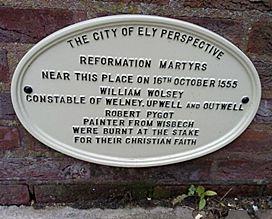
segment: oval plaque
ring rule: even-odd
[[[44,39],[32,48],[19,63],[12,80],[12,100],[17,116],[26,129],[40,141],[56,150],[73,157],[92,162],[113,166],[136,167],[163,165],[193,159],[215,151],[231,142],[245,130],[252,120],[258,108],[261,92],[259,77],[251,61],[236,47],[228,41],[213,32],[192,24],[172,19],[151,16],[131,15],[122,15],[95,19],[79,23],[60,30]]]

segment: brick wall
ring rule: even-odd
[[[97,206],[106,200],[112,203],[116,200],[121,200],[128,195],[132,200],[143,199],[150,197],[154,199],[174,196],[184,191],[187,186],[193,183],[205,185],[224,194],[229,188],[233,188],[230,195],[256,195],[271,194],[272,190],[272,22],[272,0],[253,1],[249,0],[236,1],[224,0],[160,0],[156,1],[132,0],[111,1],[71,0],[34,1],[28,0],[0,0],[0,204],[29,204],[34,201],[38,203],[57,202],[87,202],[91,200]],[[108,167],[80,161],[66,156],[50,149],[36,140],[22,127],[13,110],[10,97],[10,87],[12,75],[16,66],[25,53],[36,43],[47,35],[68,25],[84,20],[107,15],[128,13],[156,15],[174,18],[191,22],[205,27],[223,36],[234,43],[251,58],[259,73],[262,85],[262,100],[257,114],[253,122],[243,134],[231,144],[216,152],[191,161],[160,167],[132,169]]]

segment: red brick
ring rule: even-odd
[[[248,52],[257,54],[262,55],[267,55],[272,56],[272,22],[268,23],[264,22],[260,23],[255,23],[253,26],[251,31],[249,35]]]
[[[51,1],[53,0],[48,1],[42,0],[34,0],[36,1],[30,0],[15,0],[17,1],[11,0],[1,0],[1,6],[3,7],[22,8],[32,8],[36,9],[41,8],[51,8],[53,9],[60,8],[72,10],[84,10],[85,6],[85,2],[83,1],[65,0],[66,1],[61,0],[57,0]]]
[[[57,181],[77,181],[86,180],[90,178],[90,173],[89,164],[81,161],[75,160],[68,158],[64,159],[36,158],[11,158],[5,159],[5,158],[0,160],[0,181],[40,181],[44,182]]]
[[[86,18],[86,13],[81,11],[72,11],[61,9],[49,10],[51,9],[22,9],[4,8],[0,8],[0,41],[3,42],[31,43],[35,43],[51,33],[64,27]]]
[[[255,60],[254,62],[253,60],[254,66],[255,66],[258,73],[260,77],[262,87],[262,91],[265,90],[272,90],[272,62],[266,62],[262,60]]]
[[[0,125],[0,150],[13,149],[11,148],[19,147],[20,143],[20,138],[19,133],[17,128],[7,127],[1,127]]]
[[[25,185],[0,185],[0,204],[3,205],[22,205],[22,204],[26,205],[30,204],[30,199],[28,189],[29,188]]]
[[[21,143],[25,150],[26,155],[32,157],[54,158],[58,157],[59,158],[63,158],[67,157],[63,154],[43,144],[32,136],[30,133],[25,130],[22,130],[21,133]]]
[[[25,54],[30,50],[33,45],[32,44],[14,43],[15,44],[11,43],[8,45],[11,45],[7,48],[8,52],[8,56],[9,68],[10,80],[12,77],[14,72],[18,64]],[[11,85],[11,80],[10,81],[9,81]]]
[[[116,168],[99,165],[92,165],[91,169],[92,175],[92,180],[98,183],[111,182],[111,183],[118,182],[120,183],[123,182],[125,183],[130,182],[140,181],[145,178],[145,182],[158,184],[163,185],[168,184],[166,185],[178,184],[195,181],[204,182],[209,179],[210,169],[213,161],[205,161],[201,159],[195,159],[195,160],[169,165],[157,167],[143,168]]]
[[[16,114],[15,114],[12,104],[11,97],[9,93],[0,93],[0,119],[14,119]]]
[[[267,129],[265,130],[261,130],[247,129],[242,135],[229,146],[228,150],[232,152],[239,152],[248,153],[253,155],[262,154],[268,154],[272,153],[272,147],[271,149],[272,141],[272,137],[271,139],[272,134],[272,130]]]
[[[272,100],[270,99],[262,99],[260,103],[259,108],[256,115],[254,120],[259,123],[271,123],[272,121]]]
[[[233,142],[219,150],[213,153],[206,155],[203,159],[210,160],[220,160],[224,159],[228,160],[233,159],[241,159],[241,160],[258,157],[260,159],[264,160],[268,159],[272,151],[272,137],[272,131],[269,127],[263,130],[253,129],[248,129],[245,131],[236,139]]]
[[[7,58],[7,51],[3,49],[0,49],[0,82],[7,82],[9,79],[9,70]]]
[[[270,11],[272,8],[272,2],[269,0],[256,1],[242,0],[235,0],[231,1],[227,0],[228,1],[222,0],[185,0],[184,6],[187,7],[206,8],[226,9],[231,10],[251,10]]]
[[[242,22],[238,20],[228,19],[201,17],[172,17],[174,18],[190,22],[206,28],[220,35],[234,43],[236,46],[240,46],[242,42],[243,32],[243,26]]]
[[[258,182],[262,183],[266,182],[272,182],[272,161],[270,160],[264,160],[260,161],[252,160],[236,160],[230,159],[228,160],[218,161],[217,166],[212,173],[212,178],[211,176],[210,180],[225,182],[230,182],[249,183]]]

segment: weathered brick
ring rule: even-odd
[[[86,18],[85,12],[79,11],[80,12],[60,9],[53,10],[47,9],[22,9],[4,8],[0,8],[0,41],[5,42],[30,43],[35,43],[51,33],[64,27],[81,20]]]
[[[171,16],[174,18],[190,22],[206,28],[220,35],[234,43],[237,46],[241,46],[242,42],[243,34],[243,24],[240,20],[226,19],[218,18],[198,17],[179,17]]]
[[[16,114],[15,113],[12,105],[11,98],[10,94],[8,93],[0,93],[0,119],[14,119]]]
[[[10,78],[12,77],[17,66],[20,61],[26,53],[30,50],[33,45],[34,44],[13,43],[15,44],[11,43],[13,44],[8,44],[11,46],[7,47],[8,52],[8,56],[9,70]],[[11,79],[9,82],[11,83]]]
[[[9,70],[7,58],[7,50],[1,49],[0,50],[0,82],[7,82],[9,79]]]
[[[1,184],[0,187],[0,204],[3,205],[22,205],[22,204],[26,205],[30,204],[30,199],[28,189],[29,188],[25,185],[5,185]]]
[[[260,103],[259,108],[257,112],[254,120],[259,123],[271,123],[272,121],[272,100],[270,99],[262,99]]]
[[[65,158],[65,155],[45,145],[36,139],[29,133],[24,130],[23,129],[21,140],[22,147],[23,145],[25,149],[25,155],[31,157],[37,157],[42,158],[40,157],[47,158]]]
[[[269,0],[264,0],[256,1],[250,0],[252,1],[246,0],[235,0],[231,1],[219,0],[185,0],[184,6],[187,7],[206,8],[226,9],[231,10],[254,10],[267,11],[271,11],[272,9],[272,2]]]
[[[264,191],[265,184],[261,185],[263,184],[258,185],[257,183],[248,184],[244,183],[239,184],[239,182],[235,184],[231,183],[228,181],[222,182],[221,180],[220,184],[215,184],[215,182],[212,183],[207,185],[203,185],[207,190],[211,190],[216,191],[219,197],[223,197],[225,194],[227,198],[243,196],[245,197],[252,196],[261,196],[263,193],[263,189]]]
[[[261,60],[255,60],[254,62],[253,60],[254,66],[255,66],[258,73],[260,77],[262,87],[262,91],[265,90],[272,90],[272,62],[268,62]]]
[[[135,14],[140,13],[138,5],[132,2],[133,3],[115,2],[111,2],[97,1],[94,5],[92,1],[87,1],[88,18],[95,18],[105,16],[121,14]]]
[[[268,154],[272,153],[272,147],[271,149],[272,142],[271,134],[272,136],[272,130],[267,129],[265,130],[261,130],[247,129],[242,135],[229,146],[228,150],[231,152],[239,152],[257,155],[258,154]]]
[[[29,181],[33,182],[36,181],[48,182],[56,180],[57,181],[77,181],[86,180],[90,178],[90,173],[89,164],[81,161],[75,160],[68,158],[64,159],[34,158],[11,158],[7,159],[0,159],[0,180],[5,181],[18,181],[16,180],[25,181]]]
[[[162,185],[155,186],[141,182],[136,184],[92,184],[88,183],[66,184],[40,184],[34,185],[35,196],[38,204],[43,203],[73,203],[73,206],[83,208],[98,207],[108,207],[113,208],[120,207],[120,205],[127,205],[127,201],[137,201],[145,199],[148,197],[157,200],[172,198],[187,192],[187,190],[191,184],[175,185],[168,186],[166,185]],[[258,196],[263,194],[264,186],[266,185],[250,184],[232,184],[227,182],[219,184],[213,183],[208,184],[194,184],[197,185],[203,185],[206,189],[216,191],[221,197],[227,194],[227,197],[252,196]]]
[[[19,133],[17,128],[8,127],[4,127],[0,126],[0,150],[13,149],[11,148],[19,147],[20,143],[20,138]]]
[[[263,160],[259,161],[253,160],[238,160],[228,159],[230,160],[226,160],[218,161],[217,166],[217,168],[212,172],[212,176],[210,180],[221,181],[221,182],[228,181],[243,183],[253,183],[251,182],[259,183],[263,183],[272,182],[272,161],[270,160]]]
[[[255,23],[253,26],[249,35],[248,52],[257,54],[261,55],[265,55],[272,56],[272,22],[263,22],[259,23]]]
[[[203,159],[210,160],[219,160],[223,159],[227,160],[234,159],[239,159],[243,160],[247,158],[254,157],[265,160],[269,157],[272,152],[272,147],[271,149],[272,141],[272,130],[268,128],[264,128],[264,130],[260,130],[251,128],[252,129],[246,129],[239,137],[229,144],[217,151],[213,153],[206,155]]]
[[[108,2],[124,3],[133,3],[131,2],[138,3],[153,4],[165,5],[163,4],[169,4],[170,0],[108,0]],[[105,1],[102,0],[98,0],[103,2]]]
[[[92,180],[97,183],[110,182],[126,182],[141,181],[144,177],[145,182],[152,183],[161,184],[161,185],[165,184],[169,185],[173,184],[177,184],[195,181],[200,181],[198,182],[206,181],[209,177],[212,161],[205,161],[201,159],[195,159],[195,160],[169,165],[159,167],[143,168],[116,168],[98,165],[91,165],[92,176]]]
[[[115,208],[116,205],[121,204],[123,199],[123,204],[127,204],[127,198],[137,200],[146,198],[149,191],[152,190],[151,185],[143,183],[133,184],[101,184],[79,183],[76,184],[50,184],[34,185],[35,195],[37,203],[46,203],[50,202],[59,203],[74,203],[76,207],[79,203],[83,207],[106,207]]]
[[[33,9],[42,8],[51,8],[53,9],[60,8],[72,10],[84,10],[85,3],[84,1],[64,0],[53,0],[55,1],[49,0],[51,1],[38,0],[32,1],[34,0],[15,0],[17,1],[11,0],[0,0],[0,4],[1,6],[17,8],[35,8]]]

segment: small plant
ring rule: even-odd
[[[183,194],[176,197],[172,202],[172,203],[174,206],[181,202],[188,197],[197,196],[199,199],[198,205],[198,209],[201,210],[204,208],[205,208],[207,200],[206,201],[207,197],[209,197],[217,195],[218,194],[214,191],[210,190],[204,190],[206,189],[202,186],[198,186],[196,187],[193,185],[191,185],[188,190],[188,192],[187,194]]]

